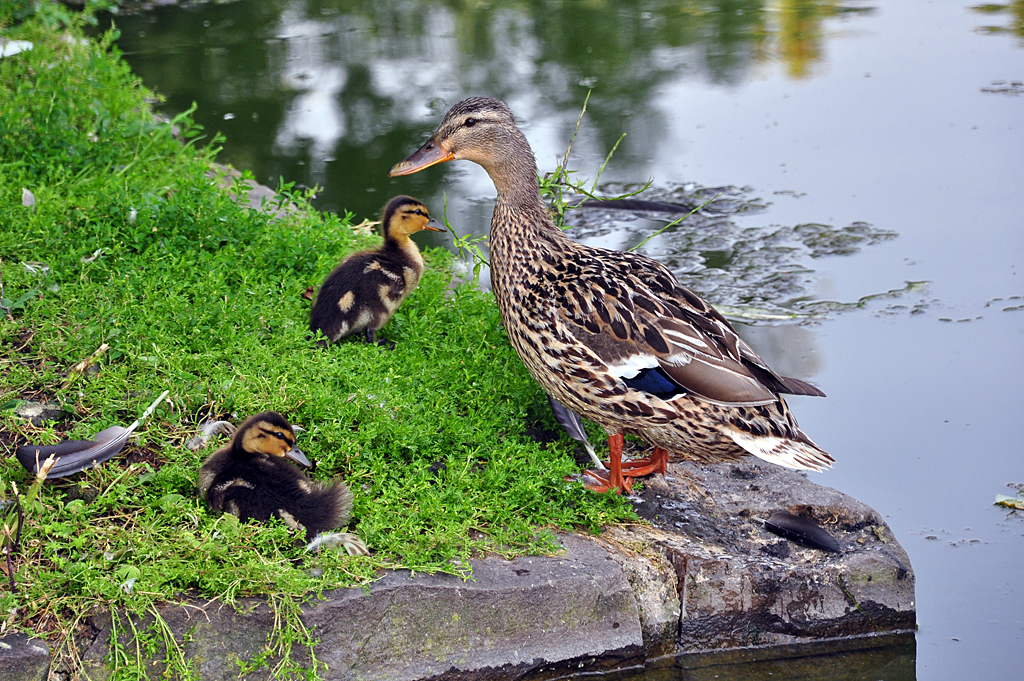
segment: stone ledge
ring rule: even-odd
[[[0,639],[0,678],[4,681],[37,681],[46,679],[50,664],[50,650],[45,641],[31,638],[23,634],[11,634]]]
[[[321,639],[314,653],[325,666],[324,679],[514,679],[524,677],[563,676],[570,667],[592,669],[643,663],[643,640],[633,592],[617,563],[595,541],[572,535],[561,536],[565,555],[552,557],[488,558],[473,561],[474,580],[468,582],[449,575],[412,575],[406,571],[390,572],[368,589],[336,589],[305,610],[304,623]],[[275,622],[268,605],[256,599],[246,599],[239,612],[218,604],[164,605],[160,613],[179,640],[186,631],[191,634],[182,647],[202,680],[238,678],[236,660],[250,658],[260,651]],[[99,622],[101,633],[83,656],[90,678],[97,680],[110,675],[102,661],[109,646],[110,624]],[[270,678],[269,670],[246,678]]]
[[[915,629],[914,579],[907,556],[874,510],[840,492],[811,483],[804,476],[762,463],[746,462],[708,466],[672,464],[667,479],[652,478],[637,499],[637,512],[651,523],[611,527],[598,537],[562,535],[563,554],[506,560],[492,556],[472,561],[474,579],[467,581],[448,575],[412,575],[405,570],[387,574],[368,588],[333,590],[304,610],[303,621],[320,640],[315,651],[324,679],[466,680],[563,678],[573,673],[669,666],[700,666],[699,660],[784,658],[814,655],[813,650],[856,650],[878,646],[879,635]],[[262,650],[275,620],[265,601],[248,598],[238,611],[217,602],[162,606],[161,613],[202,680],[237,679],[237,660],[250,659]],[[783,509],[820,521],[845,549],[839,555],[800,547],[767,532],[753,520]],[[96,681],[110,677],[104,660],[110,641],[109,615],[92,621],[99,634],[83,654],[87,674]],[[42,679],[45,675],[10,676],[0,654],[0,681]],[[246,678],[270,679],[269,669]]]
[[[916,627],[914,580],[908,557],[876,511],[843,493],[813,483],[800,474],[757,461],[706,466],[675,464],[665,480],[654,479],[645,490],[637,511],[655,526],[620,526],[605,532],[606,541],[652,547],[662,552],[675,569],[680,604],[679,653],[753,646],[790,644],[829,638],[872,635],[884,632],[911,630]],[[844,550],[837,554],[802,547],[765,531],[753,518],[765,518],[779,509],[816,520],[833,534]]]

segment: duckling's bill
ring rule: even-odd
[[[389,177],[393,177],[409,175],[434,165],[455,159],[454,154],[446,148],[432,136],[421,148],[403,160],[393,166],[388,173]]]
[[[296,446],[292,446],[292,448],[284,453],[286,457],[306,468],[312,468],[312,463]]]
[[[431,217],[428,222],[421,228],[424,230],[439,232],[443,232],[447,231],[442,224],[435,219]]]

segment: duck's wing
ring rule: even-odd
[[[627,386],[669,400],[686,395],[726,406],[754,406],[776,402],[778,392],[817,390],[802,382],[777,376],[738,335],[726,319],[712,307],[677,282],[666,268],[644,256],[588,248],[577,262],[579,267],[570,278],[563,276],[555,290],[565,293],[555,299],[570,334],[605,363],[605,372],[622,380]]]
[[[802,380],[783,376],[773,371],[748,344],[740,338],[730,323],[719,311],[688,289],[679,284],[669,269],[660,263],[643,255],[618,252],[609,252],[616,256],[613,260],[618,268],[625,268],[661,300],[674,303],[682,309],[687,319],[696,325],[726,348],[730,357],[739,358],[756,379],[775,393],[824,397],[825,393],[816,387]]]

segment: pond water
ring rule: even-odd
[[[1024,664],[1024,517],[993,506],[993,498],[1024,482],[1024,454],[1018,429],[1024,395],[1024,2],[975,8],[964,2],[783,0],[451,2],[246,0],[231,3],[164,6],[116,18],[125,56],[146,84],[164,96],[169,113],[198,104],[197,120],[228,137],[221,159],[274,186],[278,178],[320,188],[318,207],[372,218],[391,194],[410,193],[440,212],[447,198],[449,219],[459,234],[486,232],[494,190],[485,173],[472,164],[452,164],[391,181],[385,171],[426,139],[448,106],[471,93],[502,97],[516,111],[544,172],[553,170],[562,157],[589,88],[593,92],[568,165],[590,180],[622,133],[626,133],[600,181],[629,185],[653,179],[654,196],[683,201],[722,194],[705,212],[651,240],[641,250],[667,262],[685,282],[744,323],[743,334],[774,367],[823,387],[828,398],[790,400],[805,430],[837,459],[836,467],[814,477],[878,508],[910,555],[917,577],[918,631],[915,644],[902,642],[861,666],[831,655],[795,663],[663,671],[651,678],[1019,678]],[[634,246],[674,217],[577,211],[575,238],[615,248]]]

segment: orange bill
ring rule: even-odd
[[[388,174],[391,177],[410,175],[426,168],[453,159],[454,155],[432,137],[421,148],[391,168]]]

